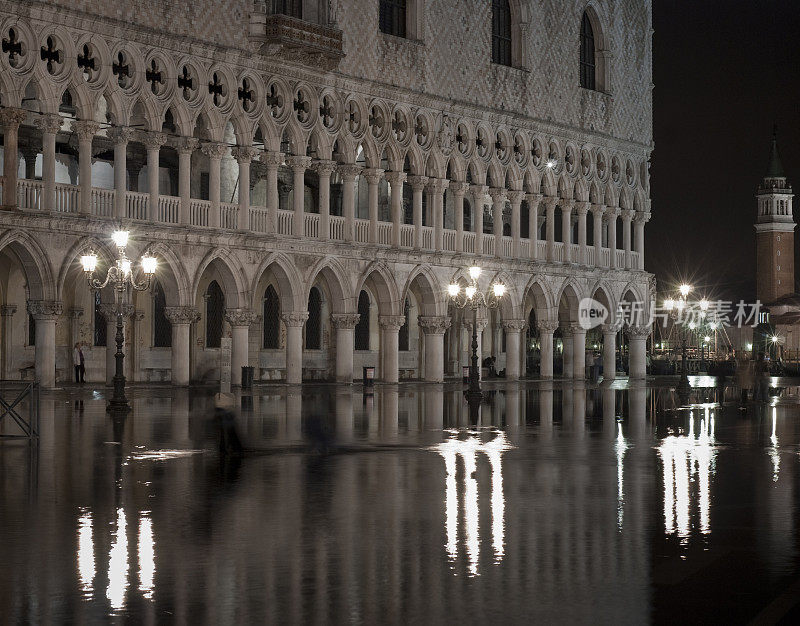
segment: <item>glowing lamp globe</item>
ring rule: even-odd
[[[480,267],[476,266],[473,266],[469,268],[469,274],[470,278],[474,281],[477,280],[480,276],[482,271]]]
[[[459,294],[460,290],[460,286],[456,283],[448,285],[448,293],[451,298],[455,297]]]
[[[131,261],[128,259],[123,259],[119,261],[119,267],[125,276],[129,275],[131,272]]]
[[[127,246],[129,237],[129,231],[120,230],[116,231],[112,234],[112,239],[118,248],[123,248]]]
[[[496,283],[493,285],[493,289],[495,297],[500,298],[504,295],[505,291],[505,285],[504,285],[500,283]]]
[[[151,275],[155,273],[157,266],[157,258],[150,256],[143,256],[141,260],[142,268],[143,272],[148,275]]]
[[[691,287],[690,285],[686,284],[682,284],[679,288],[679,289],[681,296],[685,298],[690,292],[692,288]]]
[[[665,310],[670,311],[673,309],[675,304],[673,299],[669,298],[664,301],[664,305],[663,305]]]
[[[97,267],[98,257],[93,253],[81,256],[81,263],[85,272],[90,273],[94,272]]]
[[[476,287],[472,286],[470,286],[465,289],[465,291],[467,298],[471,300],[475,295],[476,291]]]
[[[706,299],[702,299],[699,304],[701,310],[703,311],[707,311],[709,307],[709,303]]]

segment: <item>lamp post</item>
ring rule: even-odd
[[[679,288],[678,294],[674,297],[667,298],[664,303],[664,308],[674,321],[679,322],[686,307],[689,293],[692,291],[692,286],[684,283]],[[677,390],[680,395],[688,395],[690,388],[687,373],[686,358],[687,344],[686,333],[682,329],[681,336],[681,375]]]
[[[477,420],[477,412],[482,396],[480,383],[477,332],[477,312],[480,307],[493,308],[498,307],[501,299],[505,293],[505,285],[498,282],[494,283],[487,294],[480,291],[478,281],[482,271],[479,266],[471,266],[468,271],[470,283],[464,287],[457,283],[449,284],[448,293],[453,304],[457,308],[462,309],[471,308],[473,315],[472,340],[471,347],[472,351],[468,389],[466,395],[472,417]]]
[[[143,282],[137,282],[133,274],[132,261],[125,255],[129,236],[129,231],[120,230],[113,232],[112,239],[117,247],[118,257],[114,265],[108,268],[105,278],[101,280],[95,277],[98,259],[96,254],[92,251],[80,258],[90,289],[99,290],[110,284],[114,291],[117,318],[115,340],[116,344],[115,363],[115,374],[113,378],[113,395],[106,409],[112,412],[128,412],[130,408],[125,393],[124,359],[123,344],[124,340],[123,329],[123,307],[128,285],[140,292],[148,289],[157,266],[157,258],[144,254],[141,259],[141,269],[144,276]]]

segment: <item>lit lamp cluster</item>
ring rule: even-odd
[[[119,230],[113,233],[112,239],[117,247],[118,257],[113,265],[108,268],[105,278],[99,279],[95,277],[98,263],[98,256],[92,251],[80,258],[90,289],[101,290],[110,284],[114,290],[117,319],[115,340],[116,344],[115,363],[115,374],[113,378],[114,392],[107,408],[112,411],[126,411],[130,408],[125,394],[124,359],[123,344],[124,340],[123,325],[123,311],[124,299],[129,284],[136,291],[143,291],[149,288],[154,274],[157,268],[157,258],[147,254],[141,257],[141,271],[145,278],[138,283],[133,272],[132,261],[127,257],[126,250],[129,238],[129,231]]]
[[[473,312],[473,327],[471,348],[472,352],[469,379],[468,399],[475,403],[480,401],[481,394],[479,378],[480,366],[477,351],[478,347],[477,336],[477,312],[480,307],[493,308],[498,307],[506,289],[505,285],[499,282],[493,283],[487,295],[480,291],[478,281],[482,271],[479,266],[471,266],[468,271],[470,280],[469,284],[463,287],[457,283],[449,284],[448,289],[448,294],[454,306],[460,309],[471,308]]]

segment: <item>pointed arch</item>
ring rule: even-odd
[[[367,284],[375,295],[377,299],[378,310],[380,315],[399,315],[401,311],[401,302],[398,289],[393,274],[384,262],[376,261],[369,265],[359,278],[354,293],[359,293]]]
[[[160,260],[156,274],[165,289],[165,294],[168,306],[186,306],[191,304],[190,293],[190,283],[189,276],[183,263],[171,247],[161,242],[154,242],[145,246],[143,250]]]
[[[29,299],[34,300],[52,300],[57,299],[56,295],[57,289],[53,278],[53,274],[49,259],[45,251],[36,239],[24,231],[12,229],[0,236],[0,253],[7,248],[17,257],[24,272],[28,287]]]
[[[283,312],[305,311],[307,304],[307,293],[302,293],[304,290],[298,286],[303,284],[302,279],[296,271],[294,264],[283,254],[275,252],[266,256],[259,265],[251,283],[250,293],[254,299],[258,298],[261,290],[259,287],[266,272],[271,271],[277,283],[282,305]],[[253,310],[260,310],[260,303],[255,300],[252,303]]]
[[[245,306],[248,301],[248,293],[244,269],[236,258],[226,249],[215,248],[206,255],[198,267],[192,285],[192,301],[196,301],[199,295],[198,291],[202,279],[206,271],[211,271],[225,294],[225,303],[227,308],[237,308]]]
[[[554,296],[548,283],[542,279],[541,275],[534,275],[525,287],[523,300],[527,309],[527,302],[532,302],[538,319],[549,319],[555,307]]]
[[[307,299],[310,291],[318,281],[323,281],[329,293],[331,313],[351,313],[355,311],[354,295],[349,291],[349,285],[342,279],[349,274],[335,257],[327,256],[322,259],[313,267],[309,273],[310,278],[307,282],[307,287],[303,296]]]
[[[445,315],[447,310],[447,302],[444,296],[444,289],[429,265],[418,265],[412,269],[403,288],[401,301],[404,305],[410,291],[414,291],[417,295],[417,299],[422,315],[427,316],[436,316]]]

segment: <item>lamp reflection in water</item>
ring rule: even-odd
[[[778,481],[780,466],[780,457],[778,449],[778,441],[776,432],[777,422],[777,406],[772,406],[772,433],[770,438],[771,446],[768,451],[773,465],[773,483]]]
[[[623,522],[624,493],[623,484],[623,465],[625,453],[629,446],[626,441],[623,435],[621,423],[617,423],[618,434],[615,443],[615,450],[617,458],[618,492],[618,519],[617,521],[619,530],[622,530]]]
[[[714,445],[714,415],[709,406],[702,407],[703,415],[699,422],[699,432],[695,435],[694,427],[695,419],[694,411],[689,411],[689,431],[687,435],[670,435],[663,439],[659,449],[663,467],[664,487],[664,517],[666,534],[677,534],[683,544],[687,543],[691,530],[691,520],[692,498],[696,499],[699,518],[699,530],[701,534],[710,534],[710,482],[714,467],[716,452]],[[692,488],[693,480],[697,487],[696,495]]]
[[[469,564],[468,571],[471,576],[477,576],[480,552],[479,505],[479,487],[476,473],[479,453],[485,455],[489,463],[491,475],[491,522],[492,544],[495,564],[501,562],[504,556],[504,502],[502,468],[502,454],[513,447],[508,443],[505,433],[499,430],[488,443],[482,443],[477,431],[470,431],[465,438],[459,438],[459,431],[448,431],[449,438],[431,449],[443,456],[446,471],[445,486],[445,528],[447,537],[445,546],[451,565],[455,562],[458,556],[459,503],[457,473],[457,462],[460,457],[464,467],[463,486],[464,520],[464,545]]]
[[[106,590],[106,596],[113,611],[120,611],[124,608],[129,584],[129,572],[127,526],[126,514],[122,508],[118,508],[115,527],[108,556],[108,586]],[[139,532],[137,542],[139,591],[144,599],[153,600],[155,569],[155,544],[151,517],[149,511],[142,511],[139,520]],[[92,597],[96,575],[96,571],[92,513],[82,508],[78,522],[78,542],[77,565],[81,589],[88,600]]]

